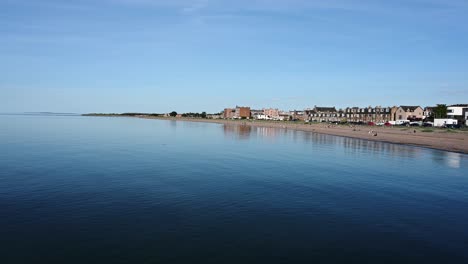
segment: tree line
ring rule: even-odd
[[[196,113],[188,112],[190,113],[184,113],[180,115],[183,117],[200,118],[205,118],[207,117],[207,113],[206,112]],[[169,115],[172,117],[176,117],[178,114],[176,111],[172,111]]]

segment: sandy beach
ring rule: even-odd
[[[314,123],[306,124],[302,123],[266,121],[244,120],[205,119],[187,118],[173,118],[151,117],[139,117],[147,119],[170,120],[189,122],[200,122],[243,125],[250,126],[290,129],[339,136],[391,143],[411,145],[467,154],[468,154],[468,131],[458,130],[451,130],[436,128],[431,128],[395,126],[389,127],[358,125],[333,125],[326,123]]]

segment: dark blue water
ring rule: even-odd
[[[0,120],[0,263],[468,263],[468,155],[287,130],[216,124],[98,117],[3,115]]]

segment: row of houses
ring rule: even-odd
[[[403,120],[421,120],[430,115],[430,112],[426,117],[424,114],[424,109],[419,106],[403,106],[385,107],[379,106],[373,107],[369,106],[364,108],[356,107],[348,107],[344,109],[335,110],[335,107],[315,107],[312,109],[305,109],[305,120],[321,122],[336,122],[345,120],[349,122],[381,122]]]
[[[344,121],[351,122],[380,122],[408,120],[413,121],[421,121],[433,115],[433,112],[436,107],[407,106],[403,106],[384,107],[380,106],[358,107],[347,107],[343,109],[337,109],[334,107],[322,107],[316,106],[302,110],[282,111],[278,109],[269,108],[258,110],[254,110],[244,106],[237,106],[234,108],[226,108],[223,112],[223,118],[228,119],[253,119],[276,120],[296,120],[322,122],[340,122]],[[447,117],[459,120],[458,124],[468,122],[468,104],[460,104],[458,105],[452,105],[447,107]]]

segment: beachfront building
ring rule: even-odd
[[[345,122],[346,122],[346,115],[345,110],[340,108],[338,111],[338,116],[340,119],[340,121]]]
[[[345,117],[347,121],[352,122],[368,122],[383,123],[391,120],[391,107],[385,107],[379,106],[373,107],[369,106],[364,108],[356,107],[347,107],[344,111]]]
[[[376,106],[373,110],[373,118],[374,118],[373,122],[380,123],[384,123],[390,121],[391,117],[391,108],[389,107]]]
[[[226,119],[231,119],[235,118],[235,109],[231,108],[225,108],[223,114],[223,118]]]
[[[265,115],[263,114],[263,110],[253,109],[250,110],[251,118],[254,119],[262,119],[261,116]]]
[[[424,119],[428,118],[432,116],[434,112],[434,108],[435,110],[436,106],[426,106],[423,111],[423,119]]]
[[[272,120],[270,117],[264,114],[258,114],[260,115],[256,115],[255,119],[260,120]]]
[[[418,120],[418,119],[422,120],[424,117],[423,113],[424,111],[422,107],[418,106],[401,106],[397,107],[393,107],[391,112],[392,116],[392,121],[407,120]]]
[[[275,120],[279,120],[279,112],[281,112],[277,109],[269,108],[265,109],[263,109],[263,114],[269,117],[270,119]]]
[[[223,118],[226,119],[248,119],[252,116],[251,115],[250,107],[243,107],[237,106],[234,108],[226,108],[224,109]]]
[[[307,116],[310,121],[319,122],[333,122],[340,121],[341,119],[342,112],[337,111],[335,107],[318,107],[316,106],[312,109],[308,109],[304,110]]]
[[[291,117],[289,112],[285,111],[280,111],[279,114],[279,120],[282,121],[286,121],[292,119],[292,117]]]
[[[468,104],[457,104],[455,105],[451,105],[447,107],[447,118],[454,119],[458,120],[458,124],[465,124],[467,121],[466,117],[468,112]]]
[[[360,108],[358,107],[347,107],[345,110],[345,117],[348,122],[360,122]]]
[[[250,107],[244,107],[236,106],[235,117],[235,118],[240,119],[249,119],[251,116]]]
[[[289,115],[291,120],[297,120],[302,121],[306,120],[306,117],[304,111],[298,110],[291,110],[293,111],[289,111]]]
[[[370,106],[363,108],[359,108],[358,114],[359,118],[359,121],[364,122],[374,122],[376,121],[375,116],[375,109]]]

